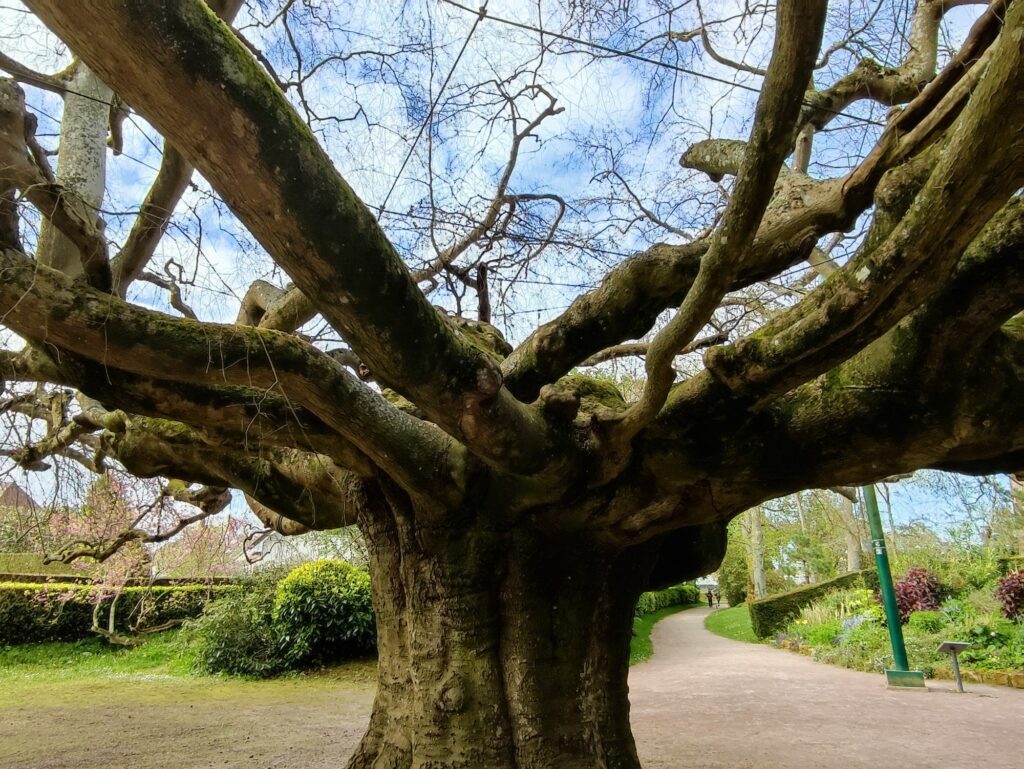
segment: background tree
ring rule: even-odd
[[[742,530],[741,519],[736,519],[728,526],[728,541],[726,551],[717,572],[718,586],[722,596],[730,605],[735,606],[746,601],[749,597],[754,598],[754,586],[747,558],[748,554],[746,538]]]
[[[628,718],[626,675],[632,609],[639,592],[712,571],[723,556],[727,521],[755,504],[805,489],[853,485],[924,467],[974,472],[1019,471],[1024,453],[1024,339],[1021,335],[1024,150],[1024,2],[996,0],[951,28],[946,12],[969,3],[919,0],[903,18],[886,3],[841,4],[830,14],[824,0],[788,0],[718,20],[701,4],[580,4],[528,23],[444,2],[465,35],[447,37],[430,4],[350,17],[314,2],[255,3],[230,26],[238,1],[26,0],[29,7],[111,91],[85,99],[106,109],[107,126],[70,143],[81,62],[50,76],[13,59],[3,65],[16,79],[64,95],[55,175],[20,86],[0,81],[3,213],[0,300],[4,326],[18,336],[0,360],[22,446],[10,456],[26,469],[68,460],[95,471],[114,463],[139,476],[168,478],[167,490],[209,515],[236,488],[268,528],[291,534],[357,522],[368,542],[380,653],[378,695],[367,734],[349,766],[637,767]],[[576,202],[544,188],[554,176],[520,166],[535,137],[559,124],[560,92],[611,57],[617,67],[653,66],[635,136],[554,134],[577,154],[607,167]],[[109,133],[115,150],[130,109],[164,137],[162,166],[111,256],[111,209],[100,209],[64,175],[78,151],[93,158],[81,174],[99,180],[98,136]],[[201,174],[190,235],[204,257],[207,225],[221,215],[231,271],[264,257],[274,265],[228,303],[223,292],[197,308],[184,289],[206,289],[174,258],[147,270],[195,169]],[[691,78],[750,95],[729,139],[709,138],[715,110],[694,121]],[[643,356],[642,387],[629,402],[604,378],[572,370],[624,356]],[[576,298],[527,334],[523,298],[533,273],[546,278],[530,296]],[[368,208],[341,174],[327,149],[343,159],[346,176],[366,182],[394,156],[397,169]],[[640,142],[683,157],[648,175],[629,150]],[[476,33],[493,35],[467,78],[455,74]],[[551,285],[553,267],[572,274],[600,271],[600,284]],[[165,294],[159,312],[133,284],[143,278]],[[55,257],[48,227],[75,246],[70,260]],[[66,554],[105,554],[116,536]],[[377,121],[396,111],[411,119],[396,127]],[[907,20],[910,34],[877,45]]]

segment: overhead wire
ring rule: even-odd
[[[760,88],[703,72],[638,54],[634,51],[627,51],[562,33],[554,32],[541,27],[486,13],[486,19],[516,28],[587,47],[617,56],[634,60],[743,90],[760,94]],[[817,105],[813,105],[805,101],[802,105],[819,109],[829,113],[884,128],[886,124],[880,121],[837,110],[833,110]],[[466,12],[483,15],[483,9],[476,11],[454,0],[441,0],[445,3]]]
[[[432,120],[436,106],[448,85],[472,38],[481,21],[485,18],[488,1],[486,0],[477,13],[477,17],[470,29],[437,94],[431,101],[428,112],[417,133],[383,201],[379,207],[378,217],[381,216],[389,201],[423,133]]]

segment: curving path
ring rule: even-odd
[[[929,691],[888,691],[882,676],[828,666],[791,652],[726,639],[710,633],[702,626],[709,609],[694,609],[670,616],[655,626],[653,633],[654,657],[631,670],[632,723],[644,769],[873,769],[889,766],[911,769],[1021,769],[1024,765],[1024,690],[966,684],[967,693],[957,695],[951,682],[929,682]]]
[[[928,692],[889,692],[880,676],[829,667],[785,651],[718,638],[702,628],[708,610],[692,609],[666,618],[653,629],[654,657],[631,671],[632,715],[639,753],[646,769],[864,769],[890,766],[911,769],[1024,769],[1024,691],[969,685],[969,694],[956,695],[944,681]],[[373,666],[356,666],[331,674],[258,683],[219,679],[140,676],[123,679],[101,678],[19,685],[15,695],[0,682],[0,769],[336,769],[352,751],[364,729],[373,697]]]

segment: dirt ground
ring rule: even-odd
[[[702,629],[706,609],[683,612],[665,619],[654,630],[654,657],[631,672],[632,714],[639,753],[646,769],[857,769],[889,765],[910,769],[1020,769],[1024,764],[1024,691],[969,685],[967,694],[957,695],[946,682],[931,684],[929,692],[887,691],[880,676],[828,667],[791,653],[719,638]],[[0,690],[0,768],[7,769],[322,769],[341,767],[365,727],[373,696],[371,676],[347,675],[343,681],[329,677],[300,678],[261,683],[158,677],[48,683],[36,689],[20,687],[15,697]]]

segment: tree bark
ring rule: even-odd
[[[368,539],[378,635],[379,672],[378,691],[367,733],[348,765],[349,769],[424,767],[472,767],[476,769],[639,769],[630,727],[627,679],[633,608],[653,566],[653,559],[623,554],[586,539],[557,540],[518,530],[500,531],[483,515],[470,527],[431,526],[420,521],[410,506],[391,493],[380,511],[363,516],[361,526]]]
[[[1015,522],[1019,522],[1024,521],[1024,481],[1017,475],[1009,475],[1010,482],[1011,504]],[[1018,555],[1024,555],[1024,525],[1016,531],[1016,546]]]
[[[57,182],[80,199],[91,219],[97,221],[105,189],[108,122],[112,92],[85,63],[77,61],[68,80],[68,90],[65,96],[56,177]],[[40,231],[37,253],[39,262],[73,277],[81,275],[84,269],[78,247],[52,224],[49,219],[44,219]]]
[[[857,571],[861,569],[862,563],[862,549],[859,523],[854,514],[854,507],[853,502],[845,497],[841,497],[839,502],[841,511],[842,526],[847,553],[847,571]]]

